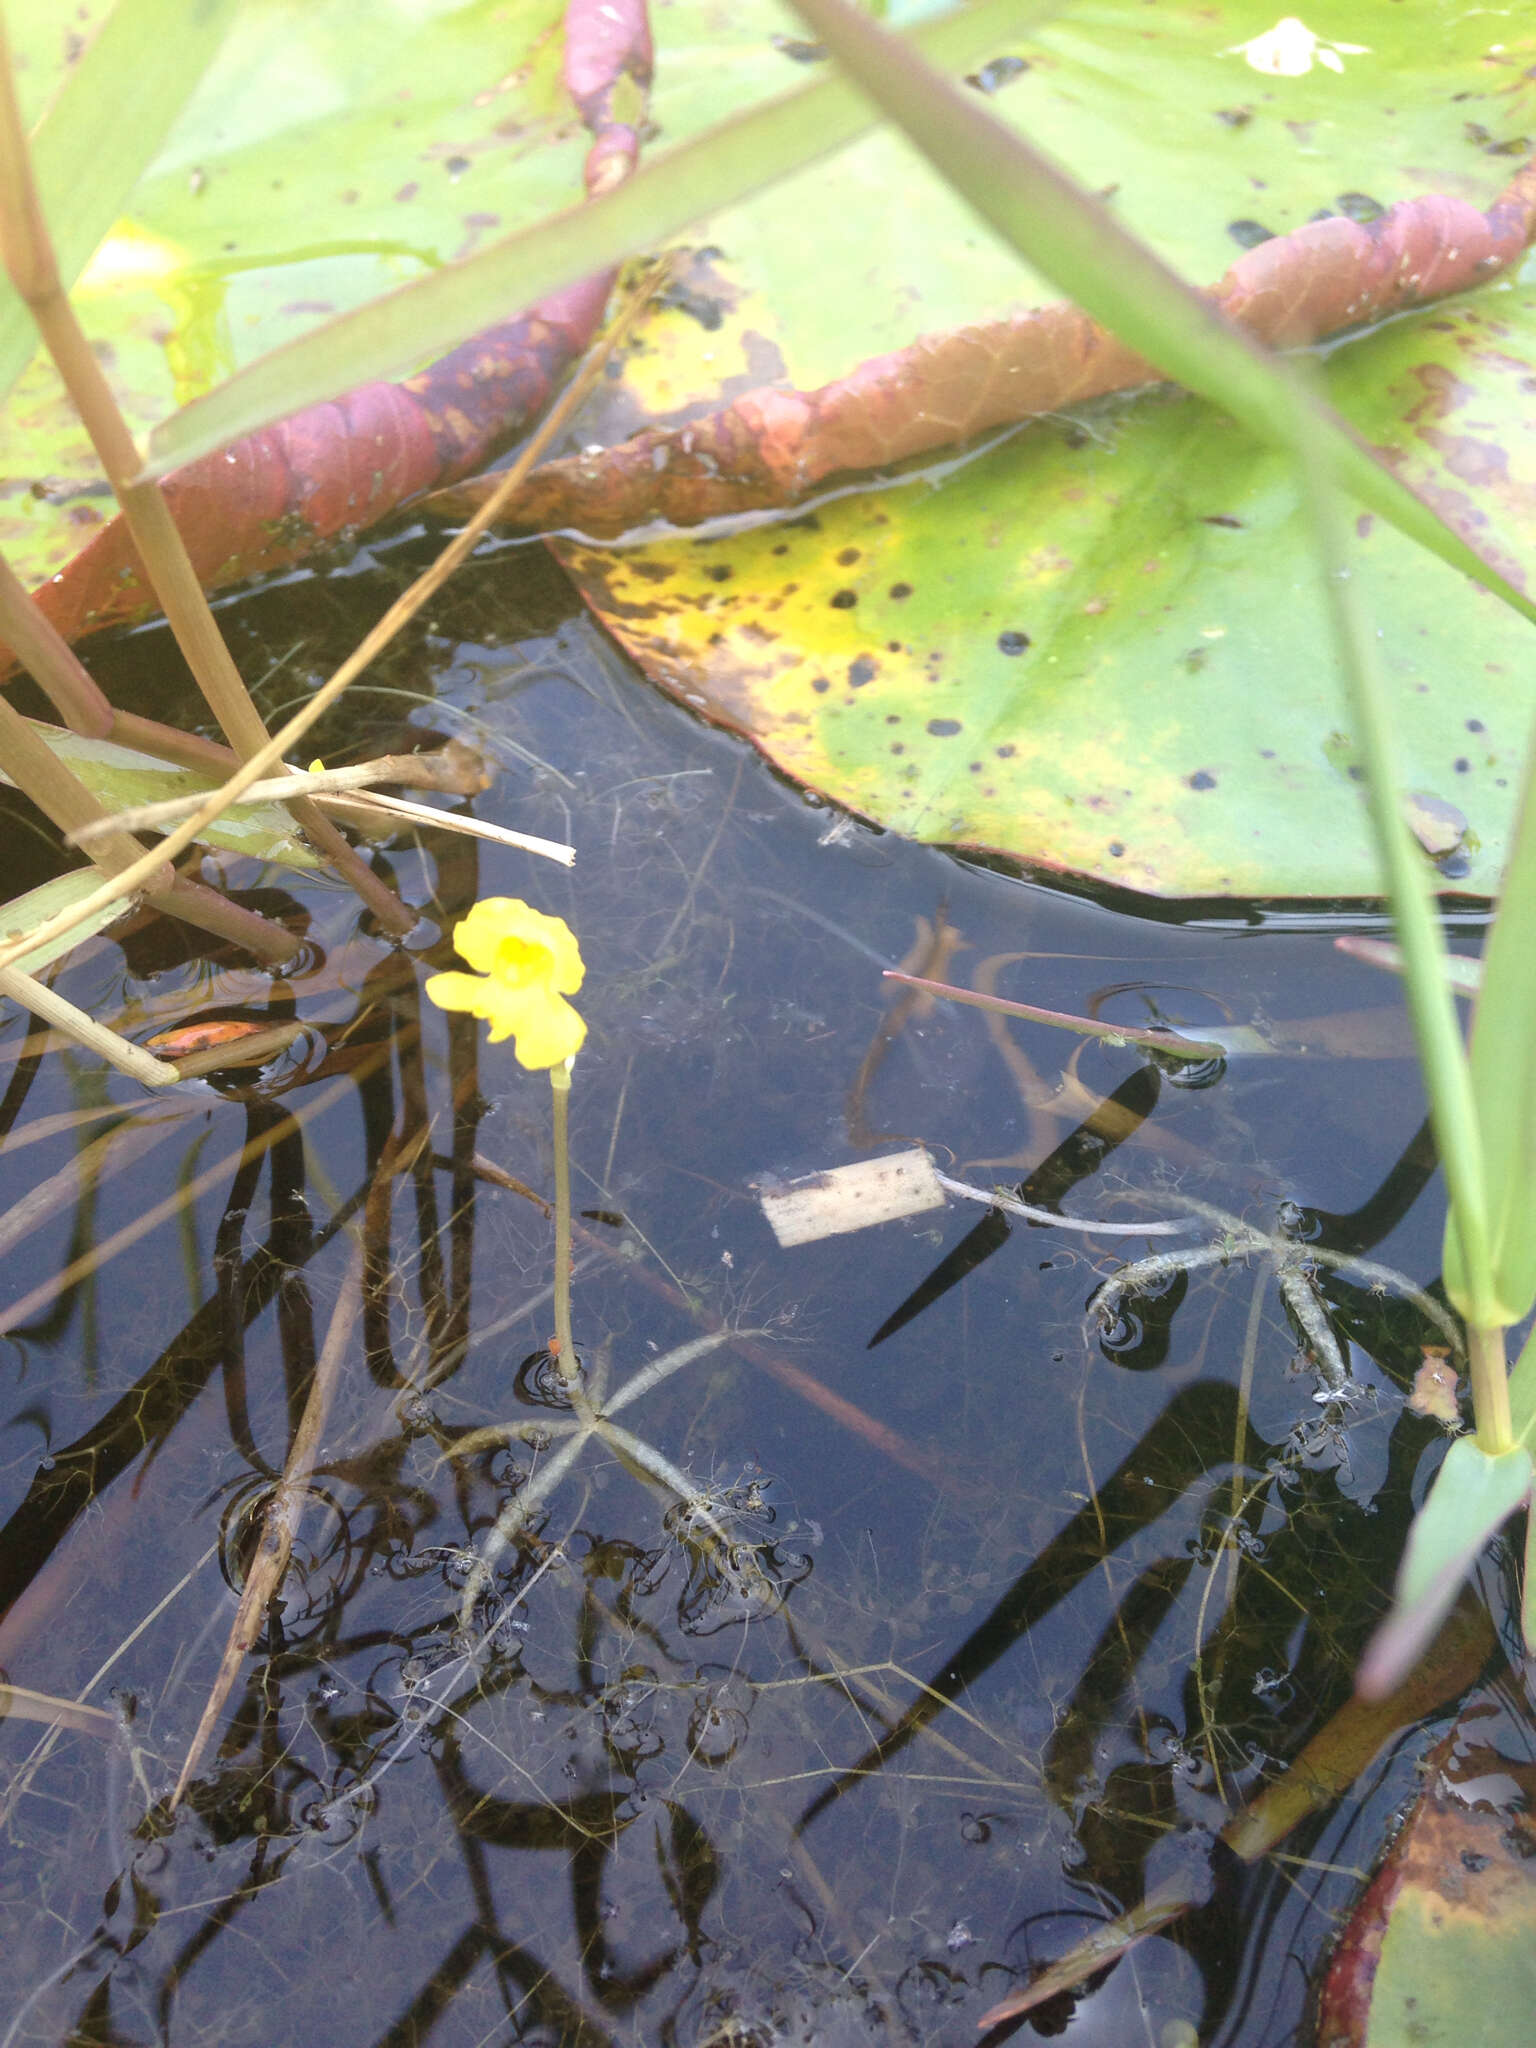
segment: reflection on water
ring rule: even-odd
[[[427,918],[403,953],[356,929],[351,902],[326,885],[228,870],[308,921],[312,969],[295,984],[166,952],[162,928],[84,950],[60,979],[65,994],[142,1035],[191,1011],[303,1020],[303,1057],[154,1101],[4,1027],[8,1374],[0,1659],[11,1682],[107,1709],[112,1738],[4,1723],[4,2043],[815,2043],[972,2041],[978,2015],[1184,1857],[1210,1901],[1076,2003],[1074,2041],[1278,2043],[1296,2038],[1310,1971],[1412,1759],[1289,1844],[1311,1864],[1240,1869],[1213,1836],[1337,1704],[1395,1562],[1416,1464],[1439,1431],[1398,1399],[1434,1329],[1401,1292],[1320,1254],[1367,1255],[1432,1280],[1441,1222],[1415,1081],[1386,1034],[1329,1061],[1288,1048],[1285,1020],[1397,1012],[1396,988],[1302,930],[1134,920],[906,847],[800,800],[730,737],[701,730],[631,681],[530,556],[501,555],[363,685],[326,758],[434,731],[479,738],[505,765],[477,813],[579,846],[576,874],[459,840],[397,841],[383,858]],[[449,965],[444,933],[476,894],[526,894],[580,933],[591,1036],[575,1073],[576,1343],[630,1429],[685,1481],[681,1499],[611,1434],[571,1432],[536,1370],[550,1327],[548,1087],[419,1001],[420,964]],[[1117,1292],[1113,1331],[1086,1310],[1116,1268],[1163,1248],[962,1207],[782,1252],[756,1208],[754,1182],[841,1163],[896,1138],[924,1143],[946,1171],[1075,1215],[1126,1221],[1206,1202],[1254,1241],[1206,1221],[1190,1242],[1208,1254]],[[257,1526],[303,1409],[356,1239],[364,1291],[287,1571],[179,1812],[165,1804],[218,1665]],[[1139,1050],[889,992],[877,970],[917,956],[950,978],[1056,1008],[1195,1031],[1219,1018],[1265,1026],[1279,1054],[1235,1053],[1199,1085]],[[270,697],[292,696],[347,643],[343,584],[272,593],[232,615],[253,675],[295,648]],[[1357,1385],[1320,1403],[1312,1315]],[[475,1547],[519,1494],[529,1510],[487,1577]],[[167,658],[153,635],[117,653],[125,690]],[[500,624],[520,587],[533,623],[520,643]]]

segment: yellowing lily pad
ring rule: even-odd
[[[1200,401],[1164,392],[1078,422],[1040,424],[947,476],[832,499],[797,519],[720,538],[669,540],[617,551],[558,544],[588,600],[649,674],[705,714],[745,730],[788,773],[853,809],[920,840],[980,848],[1134,889],[1175,896],[1373,896],[1380,886],[1309,547],[1283,462]],[[1529,630],[1503,606],[1363,515],[1351,563],[1397,689],[1409,782],[1422,808],[1466,819],[1443,872],[1469,893],[1493,893],[1500,873],[1531,710]],[[1333,396],[1502,566],[1536,558],[1536,429],[1522,385],[1536,374],[1536,290],[1512,284],[1428,310],[1334,354]]]

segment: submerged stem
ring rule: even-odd
[[[554,1306],[556,1328],[553,1361],[557,1376],[579,1417],[590,1423],[591,1406],[580,1378],[580,1369],[573,1342],[571,1314],[571,1282],[572,1244],[568,1120],[572,1060],[566,1060],[550,1069],[553,1109],[553,1139],[556,1194],[555,1209],[556,1240],[555,1245]]]

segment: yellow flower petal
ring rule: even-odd
[[[445,1009],[466,1011],[489,1022],[491,1043],[513,1038],[516,1059],[530,1069],[550,1068],[573,1056],[584,1041],[587,1027],[564,997],[580,988],[585,972],[577,941],[564,921],[540,912],[518,899],[490,898],[476,902],[454,929],[455,948],[479,972],[473,975],[452,971],[429,976],[424,985],[428,998]]]
[[[514,1039],[514,1053],[520,1064],[531,1070],[548,1069],[575,1055],[586,1037],[586,1026],[576,1010],[561,996],[553,992],[536,996],[499,989],[493,981],[486,984],[492,991],[487,1009],[481,1012],[490,1021],[490,1042],[498,1043],[510,1036]]]
[[[447,971],[428,976],[424,984],[425,993],[432,1002],[445,1010],[464,1011],[483,1018],[488,1012],[484,1005],[484,992],[492,986],[488,978],[456,971]]]
[[[574,994],[582,984],[584,969],[577,941],[564,920],[541,913],[520,899],[492,898],[477,901],[453,931],[455,947],[472,967],[515,985],[553,988],[564,994]]]

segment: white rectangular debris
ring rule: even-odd
[[[760,1188],[761,1207],[781,1246],[791,1246],[861,1229],[944,1206],[945,1193],[928,1154],[919,1147],[903,1153],[859,1161],[777,1186]]]

